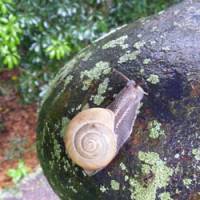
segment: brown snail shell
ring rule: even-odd
[[[142,100],[144,93],[143,89],[139,86],[136,86],[135,81],[128,81],[127,85],[122,90],[116,97],[114,101],[106,108],[92,108],[83,111],[77,114],[70,122],[67,128],[64,140],[67,154],[72,160],[76,164],[83,168],[88,175],[91,175],[99,171],[107,166],[113,159],[117,154],[120,149],[127,140],[131,134],[133,126],[139,110],[141,100]]]

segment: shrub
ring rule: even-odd
[[[1,63],[2,63],[10,69],[11,69],[19,63],[20,57],[18,52],[17,47],[20,43],[20,35],[22,34],[22,30],[20,27],[17,16],[16,16],[12,13],[13,9],[13,4],[12,0],[0,0],[0,49],[0,59]]]
[[[42,97],[44,85],[47,84],[49,78],[53,76],[62,65],[81,49],[109,30],[123,24],[159,11],[169,5],[178,1],[178,0],[125,0],[87,0],[83,1],[75,0],[60,0],[54,1],[34,0],[0,0],[0,10],[6,10],[3,15],[8,20],[12,30],[9,36],[9,41],[12,41],[10,45],[6,43],[8,47],[4,48],[5,50],[0,49],[0,54],[2,57],[4,64],[11,68],[20,62],[20,66],[23,70],[22,76],[20,82],[20,86],[25,102],[29,102],[36,99],[39,93]],[[18,54],[17,47],[20,42],[20,51]],[[5,51],[5,55],[1,53]]]

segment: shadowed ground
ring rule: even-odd
[[[35,173],[29,175],[14,189],[0,191],[0,200],[59,200],[59,199],[55,193],[53,192],[48,183],[42,172],[43,171],[39,168]]]

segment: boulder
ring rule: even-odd
[[[173,199],[182,200],[200,200],[200,0],[186,0],[154,16],[143,18],[131,24],[122,26],[96,41],[89,47],[83,50],[63,67],[52,81],[42,104],[39,115],[37,134],[37,145],[38,155],[44,172],[51,186],[61,199],[72,200],[98,199],[103,200],[111,199],[136,200],[169,200]],[[143,88],[148,95],[145,95],[130,138],[123,146],[113,161],[104,169],[92,176],[87,176],[81,168],[71,162],[65,151],[64,138],[68,122],[81,110],[94,107],[105,107],[113,101],[114,97],[127,84],[125,76],[134,81]]]

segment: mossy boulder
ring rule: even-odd
[[[72,200],[98,199],[103,200],[109,199],[138,200],[169,200],[173,199],[184,200],[195,200],[200,199],[200,27],[200,1],[185,1],[155,16],[139,20],[130,25],[126,25],[109,34],[81,52],[63,67],[51,83],[48,93],[42,104],[39,116],[37,133],[37,149],[42,168],[51,186],[61,199]],[[72,163],[65,152],[63,137],[68,123],[72,117],[82,110],[91,107],[105,107],[112,101],[114,97],[127,82],[120,73],[136,81],[148,93],[143,100],[143,105],[138,116],[130,138],[120,151],[116,158],[103,170],[93,176],[87,176],[82,169]]]

